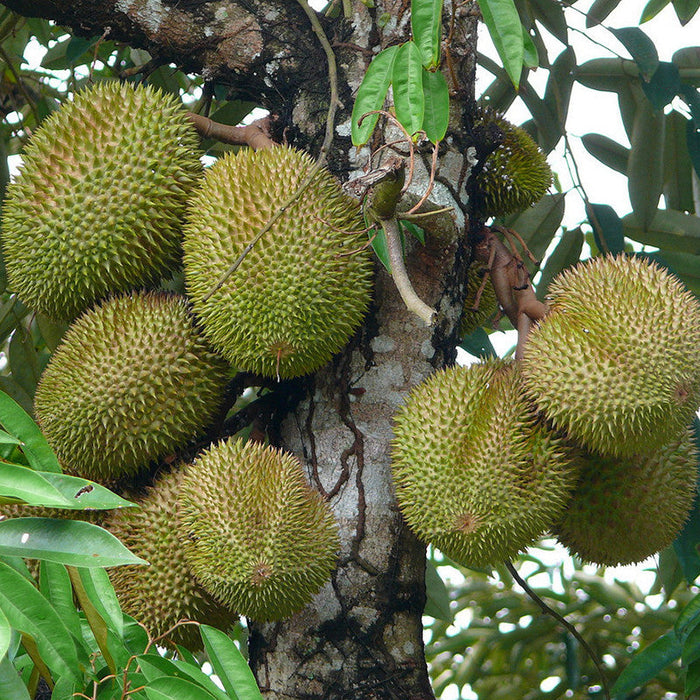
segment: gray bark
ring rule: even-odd
[[[433,697],[424,660],[421,619],[425,599],[424,582],[425,550],[404,525],[394,499],[390,473],[392,417],[410,390],[436,368],[453,362],[467,266],[464,181],[469,169],[462,121],[473,94],[476,22],[464,5],[454,25],[447,72],[453,98],[450,133],[441,148],[440,167],[431,205],[454,206],[454,213],[426,221],[427,246],[414,246],[408,255],[408,273],[420,297],[439,310],[437,324],[430,329],[407,311],[386,271],[377,269],[374,305],[356,339],[332,363],[305,382],[305,397],[275,426],[278,442],[304,460],[311,483],[327,497],[340,524],[342,547],[339,565],[332,579],[304,611],[277,624],[251,625],[250,660],[265,697],[294,700],[391,698],[405,700],[427,700]],[[215,0],[211,2],[144,0],[6,0],[4,4],[22,14],[49,17],[86,35],[100,35],[109,27],[109,37],[149,51],[152,55],[230,87],[231,98],[255,99],[275,115],[277,128],[293,144],[316,153],[323,139],[329,97],[326,58],[298,1]],[[323,21],[337,57],[341,107],[336,118],[333,145],[328,157],[330,167],[343,182],[359,174],[370,156],[368,146],[358,151],[350,145],[350,114],[355,93],[370,60],[379,49],[410,37],[409,0],[377,0],[373,9],[354,1],[352,20]],[[414,202],[427,187],[428,152],[420,157],[410,196]],[[454,4],[448,2],[446,24]]]

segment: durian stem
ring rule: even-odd
[[[236,145],[245,145],[258,150],[276,145],[267,132],[269,121],[268,116],[245,126],[232,126],[219,123],[212,120],[207,117],[189,111],[187,115],[202,138],[212,138],[224,143]]]
[[[550,607],[534,592],[523,578],[519,574],[513,565],[509,560],[504,562],[507,569],[514,579],[539,608],[543,611],[543,613],[552,617],[568,631],[579,642],[594,664],[601,678],[601,682],[606,700],[610,700],[610,691],[607,678],[601,665],[595,653],[588,643],[570,622]]]
[[[424,321],[427,326],[431,326],[437,314],[435,310],[423,302],[417,295],[407,274],[405,266],[397,219],[393,217],[389,219],[382,219],[380,222],[384,231],[386,238],[392,277],[397,288],[407,308]]]

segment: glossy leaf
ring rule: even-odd
[[[524,49],[523,37],[520,18],[513,0],[478,0],[482,16],[505,69],[515,87],[519,86],[520,79],[523,65]]]
[[[44,473],[40,474],[65,497],[69,500],[69,504],[61,507],[71,509],[111,510],[117,508],[134,507],[135,504],[119,496],[100,484],[83,478],[67,474]]]
[[[224,632],[207,625],[200,625],[200,632],[205,649],[212,667],[229,695],[236,700],[261,700],[262,696],[248,664],[232,640]]]
[[[401,231],[407,233],[411,235],[422,244],[425,245],[425,231],[414,223],[407,220],[403,220],[399,219],[399,226]]]
[[[628,161],[630,149],[622,145],[610,138],[600,134],[590,133],[581,137],[582,143],[588,152],[608,167],[624,175],[627,173]]]
[[[353,145],[360,146],[368,141],[378,121],[379,115],[369,113],[383,108],[392,77],[393,65],[399,46],[395,45],[381,51],[371,62],[366,72],[358,91],[353,108],[351,120],[352,124],[351,129]],[[369,115],[362,119],[365,114]]]
[[[694,692],[700,685],[700,663],[697,659],[693,661],[686,661],[685,656],[683,659],[683,665],[687,666],[685,676],[685,688],[684,688],[686,697],[690,698]]]
[[[647,81],[653,76],[659,64],[659,59],[657,50],[652,40],[638,27],[624,27],[622,28],[613,28],[610,30],[628,51],[639,68],[641,77]]]
[[[474,332],[467,336],[462,338],[459,346],[468,353],[477,358],[494,358],[498,356],[486,332],[483,328],[479,327]]]
[[[436,69],[440,61],[442,26],[442,14],[443,0],[411,0],[411,24],[413,39],[421,54],[423,66],[430,71]]]
[[[10,660],[6,656],[0,659],[0,697],[4,700],[32,700],[25,684]]]
[[[441,71],[431,72],[422,70],[422,87],[424,95],[424,114],[422,128],[429,140],[435,144],[443,139],[447,130],[449,118],[449,93],[447,83]]]
[[[397,52],[393,65],[391,82],[392,82],[394,105],[397,118],[409,134],[413,135],[422,128],[425,108],[425,100],[423,90],[423,69],[420,51],[414,42],[410,41],[402,45]]]
[[[681,651],[681,645],[674,631],[670,631],[642,650],[634,655],[630,663],[622,672],[612,688],[612,695],[617,698],[624,698],[638,687],[642,686],[657,675],[666,666],[679,658]]]
[[[201,687],[190,681],[181,678],[162,676],[152,681],[145,687],[144,691],[150,700],[210,700],[215,697]]]
[[[134,555],[113,535],[102,528],[87,522],[55,519],[22,517],[0,521],[0,554],[52,561],[72,566],[101,567],[148,563]]]
[[[175,677],[191,681],[206,690],[218,700],[230,700],[230,696],[223,692],[200,668],[195,660],[194,664],[174,659],[167,659],[155,654],[145,654],[140,656],[136,660],[147,682],[151,682],[157,678],[164,677]]]
[[[621,0],[595,0],[586,14],[586,27],[590,28],[603,22],[613,10],[615,10],[620,3]]]
[[[643,243],[672,251],[700,254],[700,217],[671,210],[658,210],[649,225],[645,227],[640,219],[634,214],[629,214],[622,219],[624,236]]]
[[[655,112],[645,105],[638,108],[635,118],[631,142],[631,149],[628,161],[628,191],[633,211],[644,227],[648,226],[657,210],[663,186],[664,114]]]
[[[69,675],[77,678],[81,676],[79,656],[72,636],[56,611],[34,585],[13,569],[4,563],[0,563],[0,608],[13,628],[30,636],[34,641],[41,658],[55,676]]]
[[[10,624],[0,607],[0,661],[4,658],[10,647],[12,633],[12,629]],[[0,697],[4,697],[1,693]],[[0,686],[1,688],[1,681]]]
[[[63,565],[43,560],[40,565],[39,589],[44,596],[51,604],[76,640],[83,640],[80,618],[73,599],[73,590],[68,572]]]
[[[22,441],[22,449],[31,467],[35,469],[47,472],[62,472],[56,457],[39,428],[29,415],[20,405],[4,392],[0,391],[0,422],[5,430]]]
[[[700,0],[672,0],[672,4],[681,25],[686,25],[694,16],[700,7]]]
[[[537,286],[536,292],[539,299],[544,299],[548,290],[550,283],[561,271],[574,264],[579,260],[583,246],[584,240],[584,236],[580,227],[572,230],[563,231],[560,241],[547,259]]]
[[[624,251],[625,247],[622,221],[610,205],[589,203],[586,206],[586,213],[594,232],[596,244],[601,251],[607,253],[617,254]]]
[[[426,596],[427,596],[424,614],[439,619],[449,622],[453,620],[454,616],[450,608],[449,596],[445,584],[435,566],[430,560],[426,564],[426,572],[425,576],[426,584]]]
[[[640,24],[650,20],[660,12],[664,8],[671,3],[671,0],[649,0],[643,10],[639,22]]]
[[[118,637],[122,637],[124,633],[124,617],[114,589],[110,581],[109,576],[105,570],[100,568],[77,568],[70,567],[69,572],[71,579],[75,585],[78,579],[85,594],[109,628],[115,632]]]

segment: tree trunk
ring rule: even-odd
[[[406,529],[394,498],[390,472],[392,417],[410,390],[436,368],[453,363],[468,259],[464,236],[466,204],[464,184],[469,167],[464,119],[473,98],[476,22],[467,4],[445,3],[445,27],[450,38],[443,67],[452,93],[451,128],[440,149],[439,169],[429,205],[453,207],[453,214],[424,220],[428,236],[426,246],[408,245],[407,272],[420,297],[439,311],[436,324],[430,328],[406,309],[389,275],[377,264],[374,304],[363,327],[348,348],[318,373],[304,381],[305,394],[294,410],[274,426],[279,444],[304,460],[311,484],[327,497],[340,524],[342,551],[334,578],[302,612],[277,624],[251,624],[250,661],[265,697],[284,699],[353,699],[388,698],[418,700],[433,698],[424,658],[421,617],[425,601],[425,547]],[[102,35],[109,26],[108,37],[148,50],[152,56],[202,74],[207,81],[228,85],[232,99],[255,99],[274,114],[276,134],[317,155],[324,137],[329,97],[327,58],[298,0],[240,1],[83,0],[67,3],[56,0],[7,0],[4,4],[22,14],[50,17],[84,35]],[[340,107],[335,119],[333,144],[328,155],[329,167],[343,182],[358,176],[369,159],[369,148],[355,149],[350,142],[350,117],[354,96],[372,56],[381,48],[410,39],[409,0],[376,0],[374,9],[354,1],[352,19],[321,20],[336,55]],[[417,201],[427,186],[431,151],[422,148],[408,200]],[[371,142],[376,147],[386,137],[380,131]]]

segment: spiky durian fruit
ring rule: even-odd
[[[182,543],[175,526],[178,518],[177,500],[183,475],[181,469],[161,475],[142,498],[133,499],[141,508],[128,508],[115,512],[107,524],[109,530],[123,542],[133,553],[149,562],[150,566],[123,566],[110,569],[110,577],[124,611],[146,626],[153,637],[158,636],[170,629],[180,620],[192,620],[226,629],[235,623],[238,616],[216,601],[197,583],[184,558]],[[198,628],[192,625],[181,625],[167,638],[172,642],[183,645],[193,651],[200,649],[202,644]]]
[[[191,569],[202,585],[219,600],[239,613],[257,621],[277,620],[301,610],[327,580],[335,567],[339,544],[338,528],[328,504],[307,483],[300,463],[293,455],[258,443],[229,440],[217,444],[204,453],[188,468],[181,489],[178,507],[181,543]]]
[[[467,278],[467,288],[460,330],[462,337],[469,335],[495,315],[499,306],[497,297],[491,281],[486,277],[487,273],[486,267],[474,261],[469,268]]]
[[[681,437],[653,452],[625,458],[607,458],[588,453],[583,460],[580,481],[565,512],[553,529],[553,533],[571,552],[587,562],[609,566],[639,562],[668,546],[675,539],[687,518],[695,496],[698,456],[691,429],[686,430]]]
[[[181,223],[187,197],[201,174],[197,136],[179,102],[151,87],[103,81],[79,93],[50,116],[34,134],[23,156],[24,164],[16,180],[9,185],[2,213],[2,245],[10,287],[27,305],[56,319],[69,320],[109,293],[125,291],[155,282],[178,263],[181,251]]]
[[[287,147],[276,147],[255,152],[249,149],[225,156],[209,169],[203,183],[191,201],[183,244],[186,287],[209,340],[235,367],[267,376],[286,378],[310,373],[327,362],[346,342],[359,325],[370,301],[371,265],[365,238],[357,231],[364,228],[357,204],[347,197],[331,174],[324,169],[280,216],[280,207],[308,176],[315,163],[307,154]],[[216,284],[230,270],[259,231],[269,225],[268,230],[218,289]]]
[[[577,478],[576,463],[564,440],[550,432],[540,423],[521,390],[521,381],[515,365],[495,360],[467,367],[453,367],[437,372],[411,392],[406,403],[396,416],[392,449],[392,471],[399,505],[409,526],[423,540],[433,544],[456,561],[473,566],[491,565],[513,557],[540,537],[562,513]]]
[[[111,481],[135,472],[149,462],[173,450],[208,425],[220,405],[228,375],[228,365],[211,350],[193,323],[187,301],[182,297],[165,293],[142,293],[111,299],[84,314],[71,325],[41,377],[35,396],[35,413],[39,424],[66,471],[99,481]]]
[[[531,332],[525,347],[522,368],[526,390],[540,409],[557,427],[566,431],[587,449],[609,455],[628,456],[655,450],[680,435],[700,404],[700,303],[676,278],[654,263],[640,257],[608,256],[591,259],[559,274],[549,289],[550,314]]]
[[[486,160],[482,171],[478,176],[479,187],[483,197],[484,213],[491,216],[502,216],[525,209],[537,202],[545,195],[552,181],[552,173],[544,154],[525,130],[512,124],[489,108],[482,108],[478,112],[474,121],[474,128],[482,130],[492,125],[498,128],[503,136],[502,142]]]

